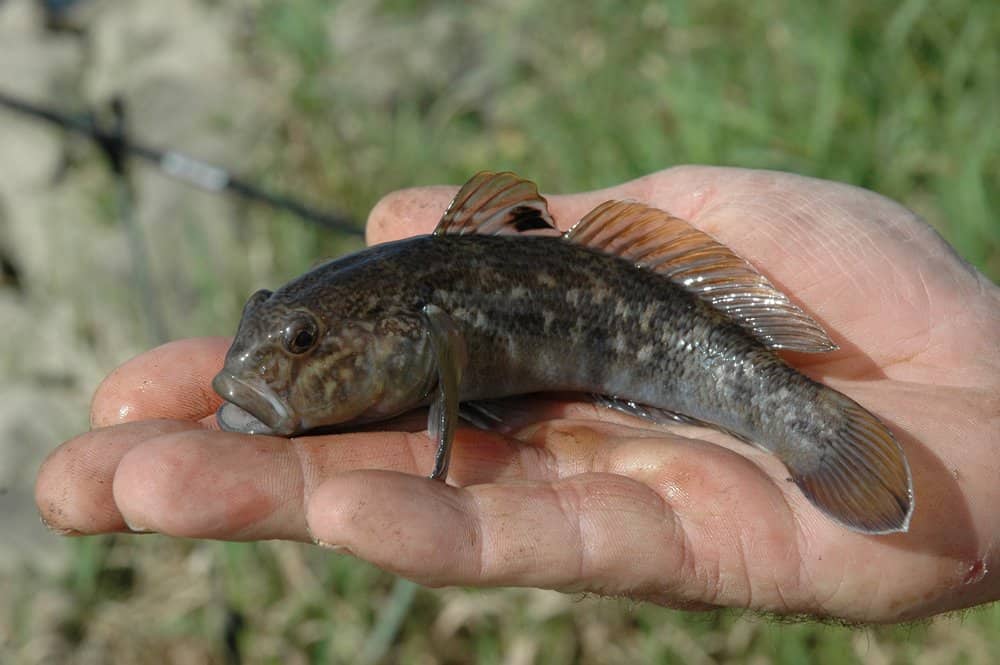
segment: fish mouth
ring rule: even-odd
[[[216,419],[221,429],[225,431],[253,434],[268,434],[282,436],[289,436],[295,433],[298,428],[298,422],[278,396],[264,383],[240,379],[223,369],[212,381],[213,388],[225,401],[216,413]]]

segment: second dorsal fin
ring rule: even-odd
[[[770,348],[810,352],[826,352],[837,348],[819,323],[794,304],[748,262],[708,235],[686,222],[663,211],[640,203],[624,201],[607,201],[591,211],[564,235],[566,240],[621,257],[665,276],[678,285],[696,295],[740,324]]]
[[[523,234],[557,236],[561,235],[549,213],[546,200],[539,193],[535,184],[508,172],[494,172],[484,171],[475,175],[461,188],[452,201],[434,231],[434,235],[453,234]]]

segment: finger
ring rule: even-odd
[[[374,432],[289,439],[188,429],[146,439],[123,456],[114,475],[113,489],[114,503],[131,528],[179,536],[233,540],[274,539],[312,540],[306,525],[303,500],[328,477],[344,471],[365,468],[389,469],[417,476],[427,476],[433,465],[435,445],[425,433]],[[457,433],[451,478],[455,483],[480,482],[512,477],[539,477],[550,473],[545,452],[492,433],[463,429]],[[111,437],[113,430],[101,431]]]
[[[300,505],[307,479],[287,440],[273,437],[244,435],[202,430],[166,434],[144,442],[122,458],[115,475],[112,489],[115,503],[130,526],[138,531],[154,531],[175,536],[232,540],[279,538],[303,540],[305,534]]]
[[[211,415],[223,401],[211,388],[211,380],[221,367],[226,350],[231,342],[231,338],[215,337],[187,339],[167,343],[128,361],[112,372],[96,390],[91,407],[91,423],[94,428],[146,419],[165,418],[195,421]]]
[[[738,604],[767,591],[771,609],[781,609],[782,597],[773,590],[750,590],[750,578],[766,567],[765,584],[776,576],[795,575],[797,527],[783,485],[754,461],[708,443],[646,433],[646,438],[607,424],[562,421],[537,427],[531,436],[541,438],[554,459],[555,476],[484,483],[457,489],[391,473],[360,472],[338,475],[320,486],[308,501],[307,518],[312,535],[324,543],[345,548],[374,563],[425,584],[519,585],[647,596],[672,605],[725,602]],[[719,601],[720,587],[729,595]],[[799,501],[796,510],[810,510]]]
[[[366,240],[370,245],[419,234],[427,234],[433,230],[457,190],[458,187],[444,186],[405,189],[393,192],[383,197],[371,210],[366,225]]]
[[[75,535],[129,531],[116,505],[112,493],[112,484],[119,462],[130,450],[146,441],[173,432],[189,431],[198,427],[191,423],[161,420],[126,424],[113,429],[98,430],[81,435],[63,444],[49,455],[39,470],[35,490],[36,503],[42,520],[50,529],[65,535]]]
[[[177,536],[243,540],[257,538],[311,539],[305,526],[303,501],[322,480],[341,472],[365,468],[392,470],[425,477],[433,465],[435,445],[425,433],[373,432],[289,439],[216,432],[189,426],[157,431],[158,421],[102,429],[80,437],[79,445],[65,445],[61,455],[63,466],[87,467],[72,457],[104,455],[101,474],[86,473],[79,492],[70,497],[81,508],[79,513],[61,519],[59,529],[86,532],[121,529],[126,521],[133,529],[156,531]],[[595,468],[618,472],[644,474],[652,462],[650,457],[665,440],[663,433],[630,429],[610,423],[559,421],[558,426],[528,428],[524,434],[534,446],[493,433],[463,427],[457,432],[450,481],[459,484],[479,484],[507,479],[549,479]],[[45,482],[45,495],[57,493],[60,481]],[[95,520],[91,513],[112,512],[114,519]],[[131,435],[138,438],[130,446],[125,443]]]
[[[677,520],[662,499],[645,486],[624,477],[601,474],[578,476],[555,482],[524,481],[456,488],[393,472],[365,471],[339,475],[323,484],[310,499],[307,516],[313,536],[323,543],[342,547],[382,567],[425,584],[524,585],[566,590],[601,589],[608,594],[623,593],[643,586],[644,582],[633,565],[623,565],[626,559],[647,550],[638,539],[667,543],[682,535]],[[677,569],[682,561],[669,561],[669,555],[660,564]],[[630,528],[626,531],[616,527],[627,514]]]
[[[745,529],[735,522],[725,524],[729,531],[683,518],[651,488],[626,477],[609,474],[585,474],[554,481],[516,481],[457,488],[391,472],[366,471],[343,474],[324,483],[310,498],[307,517],[311,532],[320,544],[341,548],[386,569],[426,585],[525,586],[649,598],[671,606],[694,607],[718,604],[754,604],[760,607],[785,610],[785,600],[772,583],[792,566],[787,539],[757,542],[749,556],[783,554],[768,561],[761,589],[751,589],[751,573],[760,576],[761,569],[748,570],[746,544],[735,535]],[[773,537],[767,525],[758,525],[753,535]]]
[[[672,452],[666,475],[656,473],[665,445],[662,439],[615,441],[609,431],[601,452],[621,447],[621,454],[602,454],[579,427],[563,439],[549,435],[557,458],[553,466],[542,457],[548,452],[516,443],[482,443],[480,436],[456,449],[455,471],[476,484],[468,489],[475,502],[455,502],[466,494],[414,475],[432,462],[434,444],[422,434],[370,433],[294,440],[187,429],[190,423],[145,422],[94,431],[63,447],[39,479],[40,508],[65,485],[62,503],[73,509],[42,508],[53,527],[76,534],[145,529],[177,536],[238,540],[282,538],[340,544],[379,564],[430,584],[524,584],[649,596],[676,606],[706,601],[703,573],[689,573],[678,582],[662,574],[684,563],[691,541],[710,543],[709,568],[716,564],[719,550],[732,550],[734,525],[754,523],[752,512],[761,508],[742,472],[720,456],[743,459],[706,444],[666,446]],[[679,551],[671,551],[667,518],[700,524],[699,531],[687,533]],[[345,486],[341,480],[368,476],[340,472],[364,466],[397,470]],[[768,556],[774,537],[754,532],[754,549],[764,553],[770,567],[781,563],[781,557]],[[594,484],[550,477],[576,472],[608,482]],[[484,551],[456,546],[470,534],[480,534]],[[660,488],[682,512],[667,511],[651,487]],[[617,475],[589,473],[589,467],[637,474],[644,482]],[[782,524],[779,511],[763,506],[775,529]],[[391,543],[370,525],[391,524]],[[421,546],[447,554],[424,558]],[[425,528],[433,543],[413,538]],[[465,510],[464,519],[453,519],[448,510]],[[743,510],[733,507],[738,486]],[[513,465],[504,455],[521,453]]]

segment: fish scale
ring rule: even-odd
[[[497,377],[509,377],[510,394],[548,390],[592,392],[612,391],[635,400],[645,396],[657,404],[678,403],[678,387],[670,378],[680,361],[700,363],[687,349],[678,350],[677,339],[707,339],[707,331],[714,326],[724,327],[733,338],[731,345],[742,344],[747,350],[760,345],[737,327],[670,282],[611,257],[551,238],[467,235],[434,237],[402,242],[402,251],[389,259],[407,273],[406,285],[392,295],[408,302],[421,292],[431,294],[427,300],[449,312],[461,328],[471,358],[462,385],[462,398],[471,400],[506,396],[496,393]],[[626,302],[619,297],[602,304],[596,294],[602,291],[629,293],[634,314],[615,318],[613,303]],[[556,285],[540,288],[530,271],[543,260]],[[648,368],[635,363],[637,349],[650,345],[662,350]],[[638,307],[656,311],[650,329],[643,333],[638,318]],[[519,299],[512,307],[511,290],[518,288],[529,289],[532,297]],[[571,285],[580,296],[575,304],[567,299],[565,285]],[[613,341],[621,335],[627,340],[623,350],[615,350]],[[376,278],[374,274],[358,274],[358,286]],[[411,266],[439,265],[448,260],[444,268],[410,270]],[[481,281],[468,278],[481,270],[490,277]],[[550,332],[545,329],[546,314],[551,317]],[[667,380],[652,381],[657,375]]]

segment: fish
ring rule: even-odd
[[[688,422],[722,430],[777,457],[810,503],[835,522],[865,535],[906,532],[914,509],[912,476],[903,450],[887,426],[853,399],[799,372],[777,353],[784,350],[822,354],[838,348],[823,327],[742,257],[690,223],[639,201],[613,200],[600,204],[567,231],[560,232],[535,184],[512,173],[484,171],[461,187],[432,233],[381,244],[321,264],[274,291],[259,290],[250,297],[213,388],[224,400],[216,419],[222,430],[287,437],[387,420],[417,408],[428,407],[428,434],[437,444],[431,478],[445,480],[458,419],[489,424],[490,404],[507,397],[549,392],[580,393],[608,407],[658,422]]]

